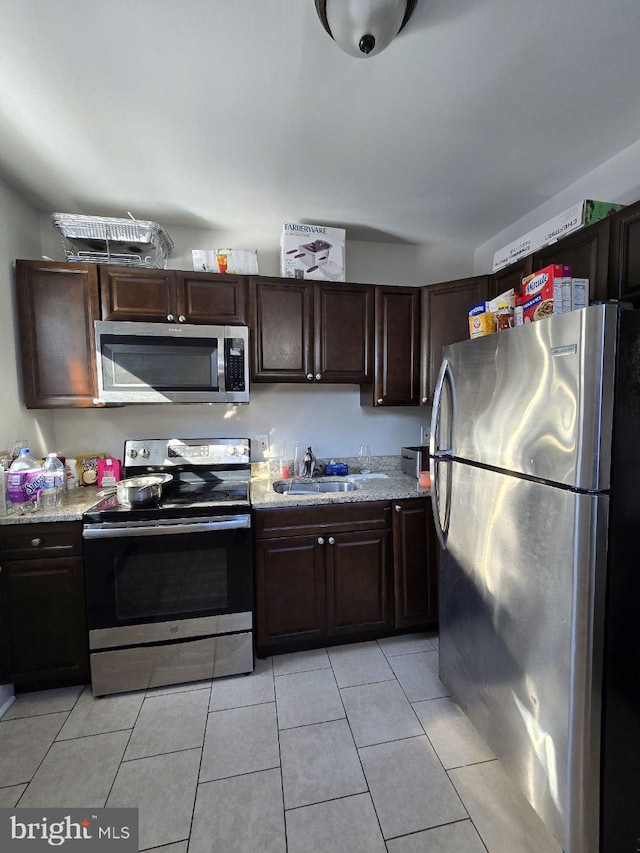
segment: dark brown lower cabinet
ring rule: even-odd
[[[8,678],[18,690],[29,690],[89,682],[88,650],[84,582],[84,568],[80,542],[70,540],[65,549],[55,529],[62,525],[52,523],[39,525],[25,524],[2,529],[2,547],[0,565],[0,600],[6,652]],[[71,527],[64,524],[65,531]]]
[[[327,633],[329,637],[346,635],[352,636],[374,630],[393,627],[393,602],[391,563],[389,557],[389,533],[385,530],[373,530],[363,532],[343,533],[330,536],[326,541],[327,599]]]
[[[437,591],[435,538],[429,498],[396,502],[371,502],[255,511],[254,516],[256,571],[256,630],[258,655],[263,655],[387,635],[412,628],[434,626],[437,618]],[[391,531],[393,515],[393,549]],[[399,505],[403,511],[393,511]]]
[[[259,648],[290,642],[312,642],[323,638],[326,632],[325,577],[324,553],[317,536],[293,536],[256,542],[255,552],[257,644]]]
[[[397,629],[421,626],[437,621],[438,599],[437,543],[430,498],[397,501],[393,505],[393,544],[395,625]]]

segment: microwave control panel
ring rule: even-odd
[[[225,338],[225,383],[227,391],[236,391],[240,392],[245,391],[246,386],[245,367],[245,340],[241,338]]]

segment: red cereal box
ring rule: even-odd
[[[522,279],[523,323],[527,323],[539,320],[552,315],[562,313],[562,306],[564,267],[560,264],[552,264],[533,274]]]

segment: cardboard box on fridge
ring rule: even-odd
[[[539,320],[554,314],[561,314],[563,305],[564,267],[563,264],[552,264],[531,275],[526,277],[522,280],[523,320],[524,324]]]
[[[498,250],[494,255],[493,268],[494,272],[531,253],[585,226],[591,225],[609,215],[622,209],[624,205],[590,199],[585,199],[554,217],[506,246]]]
[[[345,281],[345,251],[346,233],[345,229],[295,223],[284,223],[280,240],[281,276],[291,278],[336,281]]]

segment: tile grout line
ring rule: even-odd
[[[448,772],[444,766],[440,757],[419,718],[417,719],[424,732],[427,739],[433,750],[435,755],[461,804],[483,845],[487,849],[483,839],[469,812],[456,787],[450,777]],[[417,717],[413,704],[406,693],[400,682],[399,683],[400,687],[408,701],[414,713]],[[432,697],[435,698],[449,698],[447,697]],[[419,701],[431,701],[429,700],[416,700]],[[438,653],[438,662],[439,660],[439,650]]]
[[[281,792],[282,798],[282,814],[284,833],[285,851],[288,851],[288,839],[286,815],[286,809],[284,791],[284,783],[282,763],[282,757],[279,720],[277,694],[275,684],[275,672],[273,672],[273,655],[272,657],[272,668],[274,684],[274,696],[276,720],[276,730],[278,742],[278,750],[280,763],[279,767],[280,773]],[[313,671],[317,670],[309,670]]]
[[[122,755],[105,800],[105,807],[110,797],[116,780],[124,762],[124,756],[131,740],[132,735],[141,713],[146,697],[146,690],[144,696],[137,713],[128,739],[123,750]]]
[[[46,751],[42,759],[39,763],[38,766],[27,783],[27,786],[20,796],[16,804],[16,808],[19,806],[20,802],[29,789],[30,786],[53,746],[56,742],[56,737],[60,732],[71,712],[70,710],[66,715],[65,719],[56,733],[52,742]],[[58,712],[62,714],[66,712]],[[40,715],[44,717],[48,715]],[[24,784],[23,782],[17,784]]]
[[[200,758],[196,778],[196,782],[189,826],[189,830],[187,836],[187,848],[189,847],[195,813],[195,809],[198,796],[198,792],[200,784],[200,778],[204,753],[204,748],[206,740],[206,736],[209,720],[209,708],[211,703],[213,684],[209,686],[209,697],[207,703],[207,707],[205,715],[205,725],[203,735],[203,741],[200,750]]]
[[[386,848],[386,843],[380,820],[373,796],[370,789],[369,783],[355,739],[340,689],[337,685],[337,681],[332,663],[331,667],[342,706],[345,714],[345,718],[351,735],[358,760],[362,772],[370,802],[371,802],[379,829],[382,842]]]

